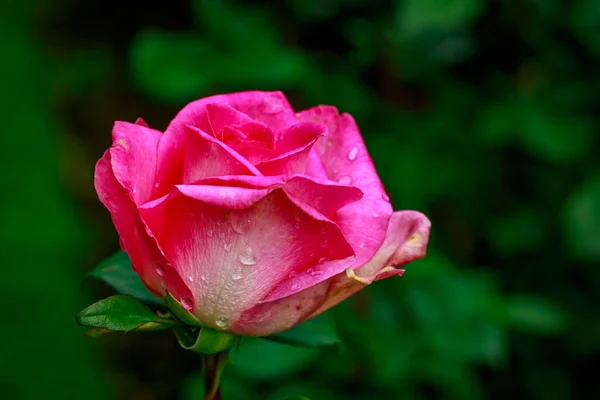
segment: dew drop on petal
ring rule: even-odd
[[[162,265],[158,264],[156,267],[156,272],[159,276],[164,277],[166,274],[164,267]]]
[[[302,220],[302,217],[300,212],[298,211],[297,213],[296,211],[295,220],[299,222],[300,221]]]
[[[373,213],[373,217],[378,217],[381,216],[377,213]]]
[[[348,185],[352,183],[352,181],[351,177],[347,176],[344,176],[339,179],[339,181],[340,183]]]
[[[189,311],[191,311],[193,308],[192,300],[186,297],[181,297],[180,302],[185,309]]]
[[[354,161],[356,158],[358,154],[359,150],[357,147],[353,147],[349,152],[348,154],[348,158],[350,161]]]
[[[321,274],[323,273],[320,269],[314,268],[310,268],[306,270],[306,273],[312,276],[322,275]]]
[[[155,183],[154,187],[157,188],[159,188],[160,184],[159,183]]]
[[[243,276],[243,272],[241,267],[239,266],[235,268],[232,275],[232,279],[235,280],[240,280]]]
[[[225,329],[228,327],[229,323],[229,321],[227,317],[223,316],[220,316],[216,318],[215,322],[218,328]]]
[[[292,290],[296,290],[300,288],[300,284],[297,282],[296,282],[292,284],[291,289]]]
[[[318,263],[320,264],[326,261],[327,259],[325,257],[321,257],[320,259],[319,257]]]
[[[251,247],[246,247],[242,252],[239,257],[239,260],[241,264],[246,265],[255,265],[257,261],[256,262],[256,257]]]
[[[194,277],[190,275],[189,277],[188,275],[188,278],[190,282],[194,282]]]
[[[364,241],[363,243],[362,241],[359,246],[360,249],[363,249],[365,245]]]
[[[205,275],[201,275],[201,279],[202,281],[206,281],[206,276]]]

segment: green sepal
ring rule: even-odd
[[[154,295],[148,290],[139,276],[133,269],[131,262],[127,254],[123,251],[119,251],[101,263],[93,270],[89,274],[89,276],[102,280],[120,294],[126,294],[134,297],[147,304],[162,305],[162,300]]]
[[[341,340],[338,335],[331,313],[324,313],[297,325],[286,331],[265,337],[264,339],[280,343],[311,348],[329,346],[341,343]]]
[[[197,327],[200,327],[201,325],[200,321],[192,314],[179,302],[167,291],[164,301],[166,305],[174,316],[179,320],[185,324]]]
[[[87,334],[93,337],[105,332],[105,330],[126,332],[135,331],[154,331],[168,329],[178,325],[177,321],[160,317],[155,314],[139,301],[133,297],[125,295],[115,295],[99,301],[89,306],[77,314],[76,319],[77,324],[95,329]]]
[[[192,331],[183,327],[177,327],[173,329],[182,348],[202,354],[214,354],[226,351],[233,347],[238,339],[237,336],[224,332],[214,330],[206,327],[196,328]]]

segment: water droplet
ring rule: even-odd
[[[325,235],[327,232],[328,231],[324,228],[322,228],[320,232],[321,235]]]
[[[229,323],[229,321],[227,317],[223,316],[220,316],[216,318],[215,322],[218,328],[219,327],[221,329],[225,329],[228,327]]]
[[[322,275],[321,274],[323,273],[320,269],[314,268],[310,268],[306,270],[306,273],[312,276]]]
[[[225,250],[229,252],[232,248],[232,243],[224,243],[224,246],[223,246]]]
[[[156,267],[156,272],[159,276],[164,277],[166,274],[164,267],[162,265],[158,264]]]
[[[333,145],[332,141],[331,140],[327,140],[326,142],[326,146],[328,147],[332,147]]]
[[[300,229],[300,225],[301,226],[299,223],[295,223],[294,226],[295,229]]]
[[[185,309],[189,311],[191,311],[193,308],[193,304],[191,300],[191,299],[185,297],[181,297],[180,302]]]
[[[231,225],[234,231],[238,233],[239,234],[245,234],[249,230],[251,222],[246,216],[232,215],[231,218]]]
[[[328,260],[324,257],[320,257],[322,258],[319,258],[318,263],[320,264]]]
[[[206,276],[205,275],[201,275],[201,279],[202,281],[206,281]]]
[[[379,214],[377,213],[373,213],[373,217],[379,217]]]
[[[212,237],[213,235],[213,231],[212,229],[208,229],[206,232],[207,236]]]
[[[328,245],[328,241],[326,240],[322,242],[321,247],[322,248],[326,248]]]
[[[357,147],[353,147],[348,154],[348,158],[350,161],[354,161],[356,158],[358,154],[359,150]]]
[[[295,220],[299,222],[300,221],[302,220],[302,217],[300,212],[298,211],[297,213],[296,211]]]
[[[291,289],[292,290],[296,290],[300,288],[300,284],[297,282],[296,282],[292,284]]]
[[[390,199],[388,195],[384,193],[381,196],[384,201],[389,201]]]
[[[190,282],[194,282],[194,277],[190,275],[189,277],[188,275],[188,278]]]
[[[161,185],[159,183],[155,183],[154,187],[157,188]]]
[[[240,255],[239,258],[240,263],[244,265],[255,265],[256,263],[256,257],[251,248],[252,247],[246,247]]]
[[[363,243],[362,241],[359,246],[360,249],[363,249],[365,245],[364,241]]]
[[[351,177],[347,176],[344,176],[339,179],[339,182],[343,184],[348,185],[352,183],[352,181]]]
[[[236,267],[232,275],[232,279],[234,280],[238,280],[242,278],[243,274],[242,268],[239,266],[237,267]]]

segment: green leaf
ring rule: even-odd
[[[325,313],[297,325],[286,331],[266,337],[265,339],[276,342],[297,346],[310,347],[310,348],[334,345],[341,342],[336,330],[334,321],[332,317],[331,313]]]
[[[115,295],[99,301],[82,310],[76,317],[76,322],[80,325],[95,328],[107,329],[113,331],[121,331],[128,332],[134,330],[154,331],[168,329],[178,324],[175,321],[161,318],[156,315],[145,306],[133,297],[124,295]]]
[[[179,302],[169,293],[167,292],[164,299],[165,303],[175,317],[185,324],[198,327],[201,326],[200,321],[192,314]]]
[[[196,352],[202,354],[216,354],[227,350],[233,347],[238,339],[238,337],[228,333],[215,330],[205,327],[191,331],[183,327],[174,328],[174,331],[178,339],[179,343],[184,349]]]
[[[233,366],[243,375],[258,380],[273,380],[289,376],[307,367],[314,362],[319,353],[316,349],[312,349],[304,348],[277,343],[259,338],[243,338],[237,351],[231,351],[230,356]]]
[[[138,274],[132,269],[132,265],[130,259],[124,251],[119,251],[112,256],[104,261],[90,273],[90,276],[102,280],[118,292],[118,293],[130,295],[145,303],[157,305],[163,305],[162,300],[151,293],[145,286]]]
[[[565,202],[563,207],[563,226],[565,234],[564,237],[567,248],[575,259],[585,261],[596,261],[600,260],[600,228],[600,174],[594,174],[588,178],[585,182],[573,191]]]
[[[564,330],[566,326],[566,318],[562,310],[557,307],[553,304],[541,298],[535,297],[528,295],[515,296],[508,300],[506,308],[507,321],[508,325],[520,330],[527,331],[539,334],[553,334]]]

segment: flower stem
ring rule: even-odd
[[[205,395],[204,400],[221,400],[220,381],[224,368],[228,360],[228,351],[219,353],[204,355],[204,364],[205,386]]]

